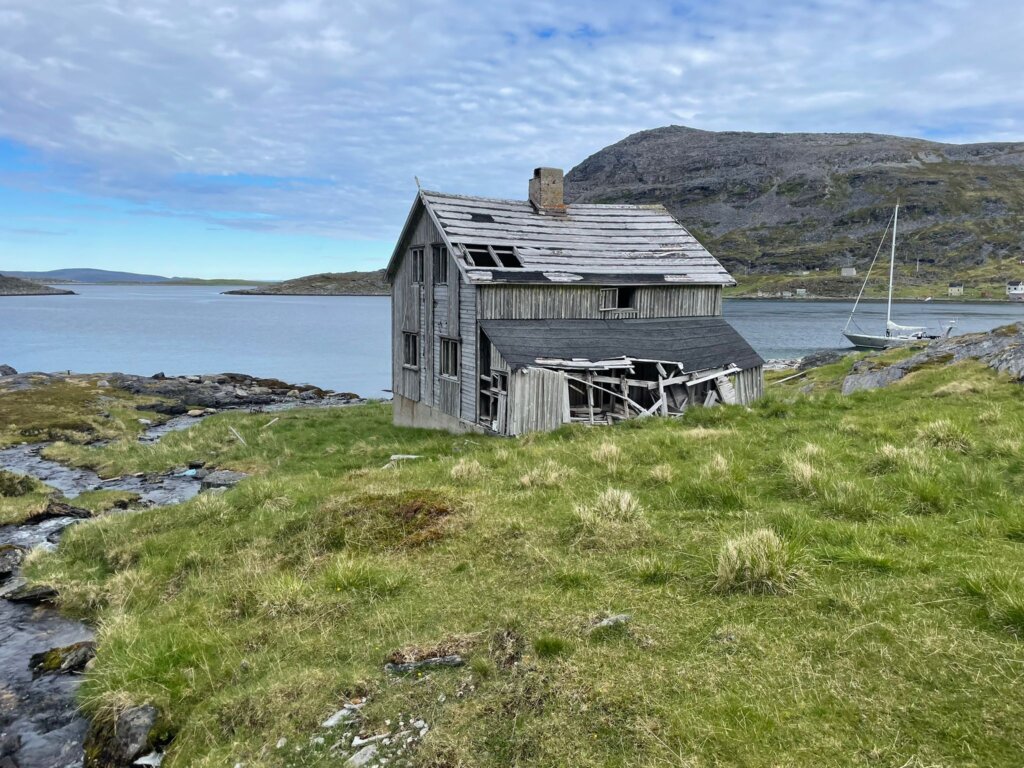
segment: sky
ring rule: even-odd
[[[955,142],[1024,140],[1024,4],[1017,0],[750,0],[618,2],[523,0],[505,3],[440,0],[411,2],[306,0],[0,0],[0,271],[90,267],[179,276],[282,279],[318,272],[376,268],[385,265],[420,182],[428,189],[522,199],[534,166],[570,167],[631,133],[674,123],[708,130],[877,132]]]

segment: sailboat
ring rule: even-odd
[[[851,331],[851,324],[855,325],[854,316],[870,277],[871,272],[888,232],[888,225],[877,250],[842,334],[856,347],[864,349],[884,349],[902,346],[924,340],[930,340],[948,336],[956,322],[949,323],[943,332],[938,334],[929,333],[925,327],[899,325],[892,320],[892,305],[896,248],[896,234],[898,221],[899,203],[897,203],[891,220],[892,228],[886,322],[884,336]]]

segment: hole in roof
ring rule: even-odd
[[[497,267],[498,265],[491,255],[486,245],[467,245],[465,247],[469,260],[473,266],[482,267]]]
[[[479,213],[472,213],[470,214],[472,222],[493,223],[496,222],[491,214]]]

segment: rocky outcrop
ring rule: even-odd
[[[85,740],[85,768],[127,768],[144,755],[152,752],[166,740],[161,732],[159,711],[149,704],[126,709],[111,722],[95,720]]]
[[[147,405],[146,409],[170,415],[186,414],[198,407],[202,409],[218,409],[291,404],[297,401],[313,404],[338,405],[358,401],[360,396],[350,393],[337,393],[309,385],[295,385],[275,379],[254,377],[232,373],[168,377],[161,373],[148,377],[115,373],[105,378],[112,387],[138,395],[160,398],[173,401],[152,406]]]
[[[273,295],[318,296],[365,295],[385,296],[390,294],[390,287],[384,279],[385,269],[367,272],[325,273],[294,279],[277,284],[224,292],[229,295]]]
[[[91,641],[83,641],[66,646],[55,648],[31,655],[29,665],[34,678],[46,674],[65,674],[78,673],[84,670],[87,664],[95,657],[96,649],[95,643]]]
[[[10,366],[4,364],[0,364],[0,377],[13,376],[18,374],[17,370]]]
[[[71,505],[51,498],[47,503],[43,510],[28,517],[22,522],[26,525],[36,525],[51,519],[66,518],[87,519],[92,517],[93,513],[89,510]]]
[[[876,357],[869,357],[855,363],[850,374],[845,378],[842,387],[843,394],[883,387],[901,379],[913,372],[929,366],[951,364],[969,360],[976,360],[999,372],[1007,374],[1017,381],[1024,381],[1024,323],[1018,323],[988,332],[958,336],[933,341],[911,357],[891,363],[880,363]]]
[[[2,544],[0,547],[0,583],[4,582],[17,573],[29,550],[24,547],[12,544]]]
[[[57,295],[75,295],[73,291],[53,288],[47,285],[9,276],[0,275],[0,296],[34,296]]]

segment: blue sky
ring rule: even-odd
[[[530,170],[537,165],[571,167],[603,147],[639,130],[673,123],[713,130],[792,131],[869,131],[955,141],[1024,141],[1024,5],[1017,0],[899,0],[648,2],[638,4],[533,0],[493,5],[457,0],[422,0],[418,3],[245,0],[0,0],[0,271],[83,266],[189,276],[273,278],[383,266],[415,192],[414,174],[429,189],[523,198]]]

